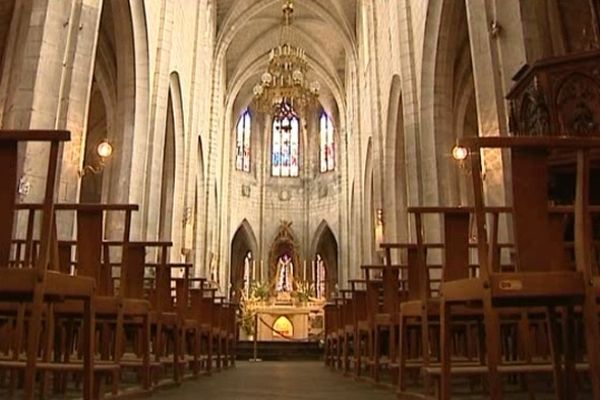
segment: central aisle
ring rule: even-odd
[[[201,378],[197,380],[185,382],[181,387],[157,393],[151,398],[169,400],[192,400],[200,399],[223,400],[312,400],[391,400],[396,398],[392,392],[378,389],[367,383],[359,383],[350,378],[345,378],[328,370],[321,362],[266,362],[255,364],[244,362],[237,362],[237,367],[220,373],[216,373],[210,378]]]

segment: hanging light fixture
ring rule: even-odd
[[[307,74],[309,68],[305,50],[300,47],[292,45],[290,40],[294,9],[293,0],[285,0],[282,10],[283,14],[280,45],[270,50],[267,70],[262,74],[260,82],[256,84],[253,90],[254,97],[253,102],[255,107],[258,111],[266,113],[276,111],[284,104],[290,105],[299,112],[316,104],[320,89],[320,84],[316,81],[309,82]]]

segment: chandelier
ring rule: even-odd
[[[292,106],[295,110],[300,111],[315,105],[319,94],[320,86],[318,81],[309,82],[307,76],[309,67],[304,49],[290,44],[290,28],[294,11],[293,0],[287,0],[282,8],[283,16],[280,45],[272,49],[269,54],[269,63],[266,71],[262,74],[260,82],[253,89],[254,97],[253,102],[255,107],[258,111],[267,113],[276,111],[284,104]]]

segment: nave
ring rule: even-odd
[[[152,398],[159,400],[193,400],[203,398],[214,400],[277,400],[281,399],[300,400],[391,400],[396,397],[388,391],[381,389],[375,389],[342,377],[327,370],[321,363],[312,361],[280,362],[269,362],[251,363],[242,361],[237,363],[236,367],[212,378],[184,383],[177,391],[166,391],[155,394]]]

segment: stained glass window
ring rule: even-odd
[[[251,133],[251,119],[250,112],[246,109],[239,119],[236,128],[236,169],[241,171],[250,172],[250,155]]]
[[[283,103],[280,107],[273,121],[273,126],[272,131],[273,135],[272,150],[272,175],[284,177],[297,177],[299,174],[299,120],[297,115],[293,108],[288,103]]]
[[[332,121],[324,111],[320,118],[320,171],[323,172],[333,171],[335,167],[335,155],[334,132]]]

